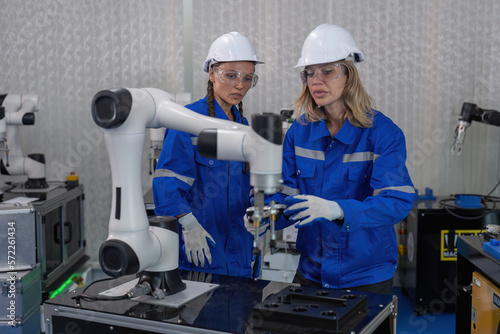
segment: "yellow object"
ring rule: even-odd
[[[463,230],[441,230],[440,261],[457,261],[457,241],[459,236],[477,235],[481,233],[483,230],[469,229]]]
[[[398,247],[398,251],[399,255],[405,255],[407,251],[407,246],[405,245],[399,244]]]
[[[78,175],[77,175],[73,172],[71,172],[70,175],[67,176],[66,180],[69,181],[78,181],[79,178]]]
[[[500,327],[500,288],[478,272],[474,272],[472,279],[471,331],[471,333],[490,334],[497,334]]]

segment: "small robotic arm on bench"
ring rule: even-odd
[[[465,139],[465,135],[466,129],[470,126],[472,121],[474,121],[497,126],[500,126],[500,112],[495,110],[491,110],[483,109],[479,108],[476,104],[468,103],[464,103],[462,107],[461,113],[459,119],[459,123],[455,131],[455,139],[454,143],[452,147],[452,154],[460,154],[463,148],[463,144]]]

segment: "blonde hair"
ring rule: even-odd
[[[336,62],[342,65],[346,78],[346,83],[341,96],[344,106],[344,113],[342,117],[342,121],[348,120],[352,125],[365,128],[371,127],[373,120],[373,109],[372,111],[373,102],[372,98],[368,95],[363,85],[356,67],[352,61],[343,60]],[[307,85],[304,85],[301,93],[295,104],[295,112],[299,122],[303,123],[300,118],[301,114],[305,113],[305,122],[315,122],[326,118],[326,117],[314,100]]]

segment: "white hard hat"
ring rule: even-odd
[[[260,60],[249,40],[241,34],[237,32],[230,32],[219,37],[212,43],[205,61],[203,65],[203,70],[209,73],[209,69],[212,64],[220,62],[249,61],[259,64],[263,64],[264,62]]]
[[[340,26],[328,24],[321,24],[310,33],[306,39],[303,45],[301,57],[298,62],[295,68],[311,65],[335,62],[341,60],[351,60],[356,63],[364,60],[363,53],[359,50],[355,41],[349,32]]]

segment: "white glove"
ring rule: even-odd
[[[210,250],[210,247],[215,248],[215,242],[209,233],[200,225],[195,216],[191,213],[190,213],[178,219],[183,229],[183,233],[185,246],[185,251],[187,256],[187,260],[197,266],[204,267],[205,261],[205,256],[207,259],[210,265],[212,261]]]
[[[297,228],[307,226],[321,219],[325,219],[331,221],[344,218],[344,214],[342,209],[337,202],[327,200],[311,195],[295,195],[286,197],[285,202],[289,205],[283,214],[287,216],[289,220],[294,223],[299,222],[294,226]]]
[[[245,227],[247,231],[253,235],[255,234],[255,228],[252,220],[248,218],[247,214],[245,214],[243,218]],[[267,231],[270,227],[270,221],[268,218],[266,219],[261,220],[259,230],[259,236],[263,236]]]

